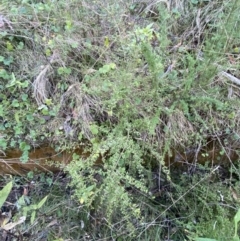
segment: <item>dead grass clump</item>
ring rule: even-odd
[[[169,137],[173,140],[175,146],[183,146],[188,144],[189,143],[189,139],[194,133],[194,127],[192,123],[187,119],[183,112],[179,110],[175,110],[171,115],[169,115],[167,124],[168,132],[167,132]]]
[[[40,106],[46,102],[46,99],[48,99],[50,95],[50,85],[49,81],[48,76],[49,73],[52,68],[52,64],[57,61],[57,54],[54,53],[51,57],[48,64],[40,67],[40,71],[38,75],[36,77],[32,84],[33,88],[33,96],[35,99],[38,105],[39,106]]]
[[[60,105],[60,112],[65,116],[64,129],[67,136],[71,132],[76,133],[80,129],[82,133],[86,138],[90,140],[93,136],[90,127],[95,121],[100,120],[103,115],[103,111],[100,106],[100,102],[98,98],[90,96],[85,94],[80,83],[75,83],[70,86],[66,92],[62,95]]]

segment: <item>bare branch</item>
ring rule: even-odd
[[[232,75],[224,71],[223,70],[220,74],[225,77],[232,82],[238,85],[240,85],[240,79],[239,79]]]

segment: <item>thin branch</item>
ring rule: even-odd
[[[225,77],[232,82],[238,85],[240,85],[240,79],[236,78],[236,77],[224,71],[223,71],[219,73],[221,74],[221,75]]]

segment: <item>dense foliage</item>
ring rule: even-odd
[[[234,185],[238,183],[238,168],[233,167],[236,179],[223,174],[219,168],[196,165],[180,175],[166,165],[165,160],[177,150],[199,150],[207,146],[209,140],[215,140],[222,152],[228,154],[228,150],[238,148],[240,135],[239,122],[239,43],[240,25],[239,20],[240,2],[236,0],[203,1],[199,0],[183,1],[129,1],[125,0],[87,1],[74,0],[64,1],[36,1],[32,0],[10,1],[1,0],[0,9],[0,102],[0,149],[18,148],[22,150],[22,161],[26,163],[30,149],[46,143],[53,146],[58,150],[71,150],[83,144],[91,154],[86,160],[76,154],[67,169],[70,175],[77,199],[88,221],[88,213],[100,219],[103,228],[95,227],[100,234],[99,238],[111,234],[112,238],[121,237],[134,237],[140,240],[182,240],[205,236],[228,241],[233,235],[232,220],[236,208],[226,210],[219,203],[220,194],[232,201],[226,184],[221,183],[222,176]],[[216,176],[216,184],[209,186],[212,176]],[[95,165],[100,156],[102,161]]]

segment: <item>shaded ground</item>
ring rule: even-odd
[[[1,230],[1,241],[46,241],[101,240],[115,240],[114,229],[112,225],[112,234],[109,233],[109,227],[101,211],[93,208],[91,212],[87,212],[82,204],[73,197],[73,192],[69,186],[70,180],[66,174],[60,173],[54,175],[46,174],[35,174],[29,173],[27,178],[13,176],[14,186],[7,200],[1,210],[0,222],[2,227],[4,222],[13,222],[23,215],[23,207],[39,203],[44,197],[48,196],[47,200],[41,208],[36,211],[36,217],[31,222],[32,211],[30,210],[27,215],[26,221],[7,231]],[[180,170],[172,172],[172,180],[180,185],[189,186],[188,192],[182,192],[162,175],[161,186],[159,186],[159,181],[156,177],[160,176],[157,169],[152,173],[155,178],[151,191],[155,198],[151,202],[152,208],[147,211],[148,213],[147,219],[152,226],[148,227],[144,234],[145,225],[137,228],[144,231],[141,236],[131,240],[148,240],[143,237],[148,236],[153,240],[158,240],[151,238],[157,237],[153,228],[156,224],[161,225],[165,235],[165,239],[161,235],[163,241],[169,240],[166,235],[173,236],[178,233],[178,237],[187,238],[192,241],[190,233],[194,234],[194,224],[195,222],[201,225],[203,215],[200,219],[199,211],[205,208],[205,204],[197,201],[197,196],[202,194],[202,199],[206,199],[212,206],[221,205],[231,207],[229,212],[233,214],[237,211],[238,195],[239,191],[237,186],[240,178],[235,173],[231,173],[227,171],[226,167],[220,166],[208,170],[204,167],[198,166],[193,173],[184,173]],[[141,202],[146,199],[139,191],[133,188],[128,188],[128,192],[132,194]],[[193,226],[186,228],[183,219],[185,215],[190,213],[194,219]],[[164,212],[156,211],[166,205],[169,215],[164,217]],[[119,240],[129,240],[128,233],[122,235],[118,234]],[[1,178],[1,188],[9,181],[10,177]],[[192,209],[192,205],[199,205],[199,208]],[[24,197],[25,204],[21,203],[21,197]],[[7,221],[7,215],[11,215],[11,219]],[[205,188],[205,194],[201,193]]]
[[[1,210],[1,226],[6,220],[6,216],[12,216],[9,221],[13,221],[23,215],[23,207],[26,206],[30,207],[31,205],[38,204],[44,197],[48,196],[46,203],[36,212],[36,216],[32,222],[31,217],[33,210],[29,210],[26,221],[24,223],[20,224],[8,231],[1,230],[1,241],[16,241],[35,240],[39,241],[56,240],[74,240],[79,236],[77,234],[81,228],[79,223],[81,219],[79,213],[79,208],[71,197],[71,191],[68,186],[69,182],[69,178],[63,173],[58,173],[60,174],[52,175],[40,174],[36,175],[32,178],[26,177],[28,178],[13,177],[14,182],[14,186],[7,200]],[[1,179],[1,188],[5,185],[8,179],[9,178]],[[23,205],[21,198],[23,194],[25,202]],[[74,239],[67,239],[67,237],[74,237]]]

